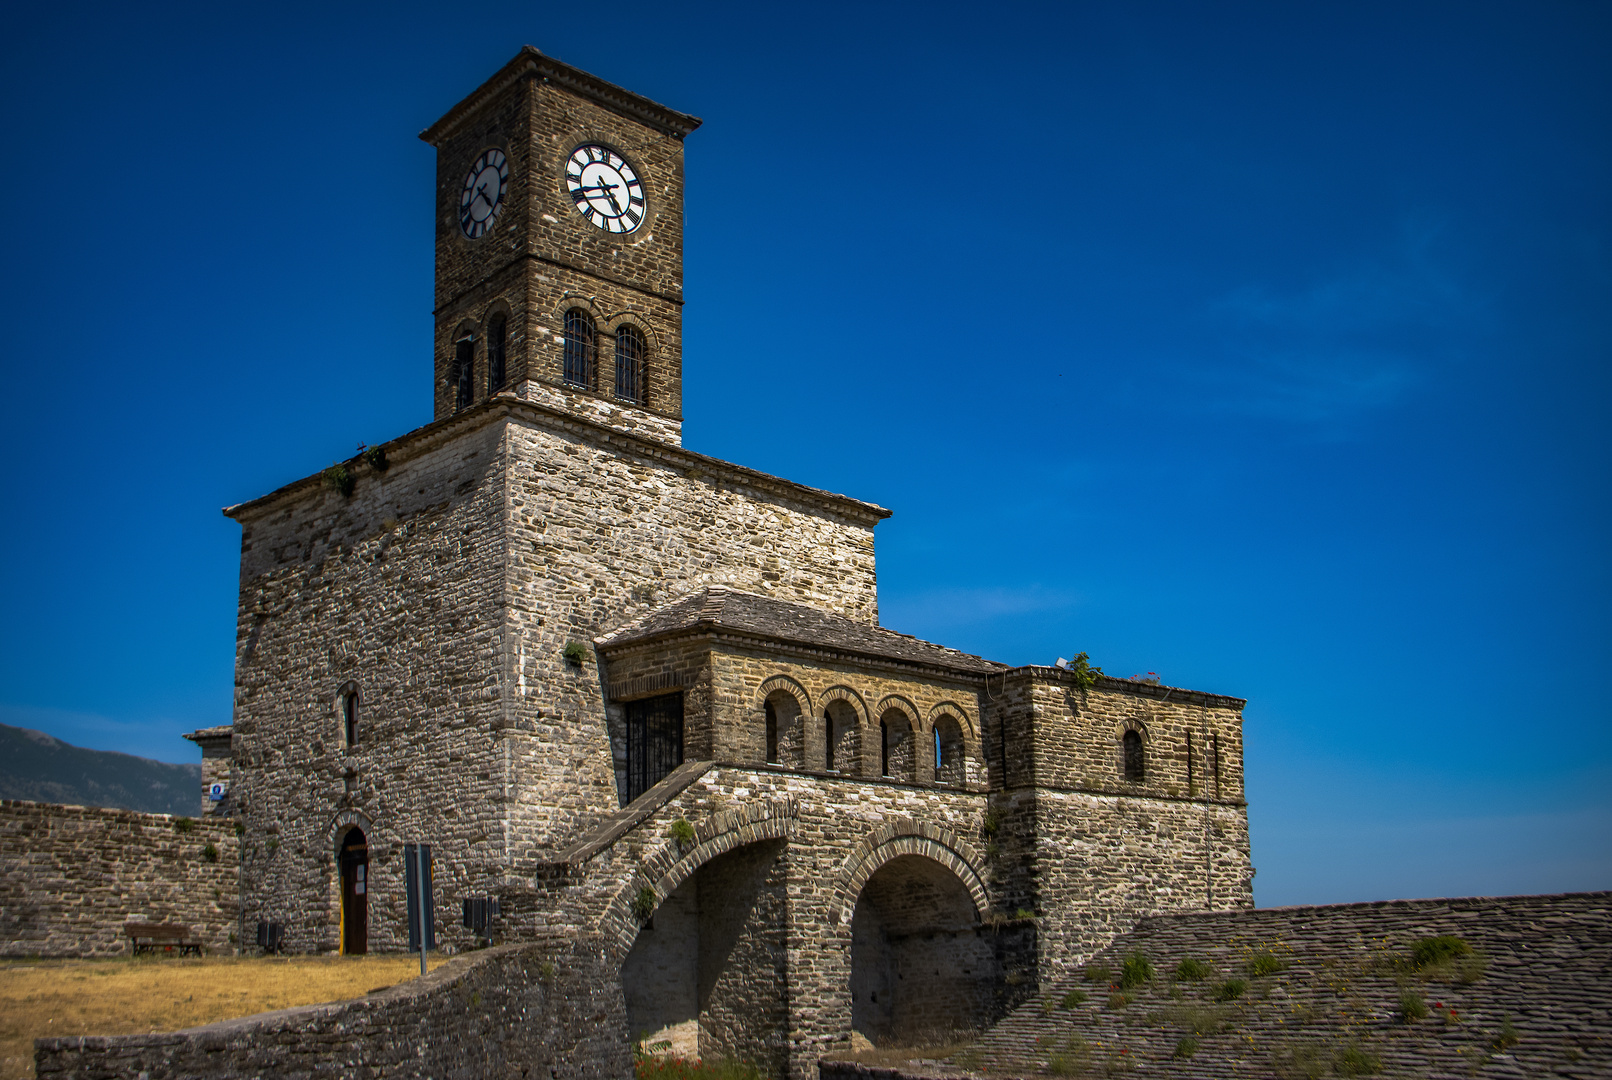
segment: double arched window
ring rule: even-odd
[[[564,321],[562,375],[565,383],[574,387],[595,391],[600,390],[598,373],[599,335],[594,317],[582,308],[571,308],[565,312]],[[617,399],[641,405],[647,403],[647,366],[648,344],[644,331],[636,325],[624,322],[614,331],[614,395]]]

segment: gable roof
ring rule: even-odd
[[[604,653],[632,644],[691,633],[718,631],[875,659],[900,661],[971,674],[983,674],[1007,670],[1007,666],[814,607],[758,595],[716,584],[652,612],[594,640]]]

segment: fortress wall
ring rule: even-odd
[[[201,820],[120,810],[0,800],[0,955],[44,957],[101,956],[127,953],[131,945],[122,930],[127,921],[183,924],[213,952],[231,952],[236,931],[238,850],[233,821]]]
[[[286,947],[294,952],[338,949],[340,897],[335,848],[350,823],[363,827],[369,846],[368,949],[402,951],[407,944],[402,844],[422,837],[434,845],[442,943],[467,946],[471,940],[455,917],[461,896],[494,894],[503,868],[501,703],[503,565],[502,445],[497,425],[483,425],[399,457],[385,472],[362,471],[351,498],[311,484],[242,513],[242,567],[237,646],[232,800],[243,823],[242,900],[248,934],[260,918],[286,924]],[[338,696],[349,682],[360,692],[358,745],[346,746]]]
[[[631,1076],[632,1066],[619,981],[595,938],[497,947],[451,961],[426,976],[351,1001],[281,1010],[173,1033],[36,1040],[37,1076],[42,1080],[223,1080],[251,1076],[309,1076],[360,1071],[366,1077],[472,1080],[490,1076],[531,1076],[565,1080]]]

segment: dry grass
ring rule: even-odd
[[[348,999],[418,976],[417,955],[353,957],[174,958],[144,957],[137,959],[0,961],[0,1080],[34,1077],[33,1039],[45,1036],[112,1035],[171,1031],[287,1007]],[[432,958],[433,969],[444,961]]]

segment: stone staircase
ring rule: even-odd
[[[1148,917],[1102,952],[1078,976],[1047,988],[947,1062],[912,1063],[892,1070],[827,1064],[824,1080],[871,1074],[1041,1076],[1316,1077],[1364,1075],[1435,1077],[1612,1077],[1612,893],[1405,901]],[[1459,937],[1473,954],[1415,967],[1412,943],[1441,935]],[[1125,962],[1143,956],[1152,976],[1129,988],[1122,981]],[[1178,975],[1184,960],[1208,969],[1198,978]]]

